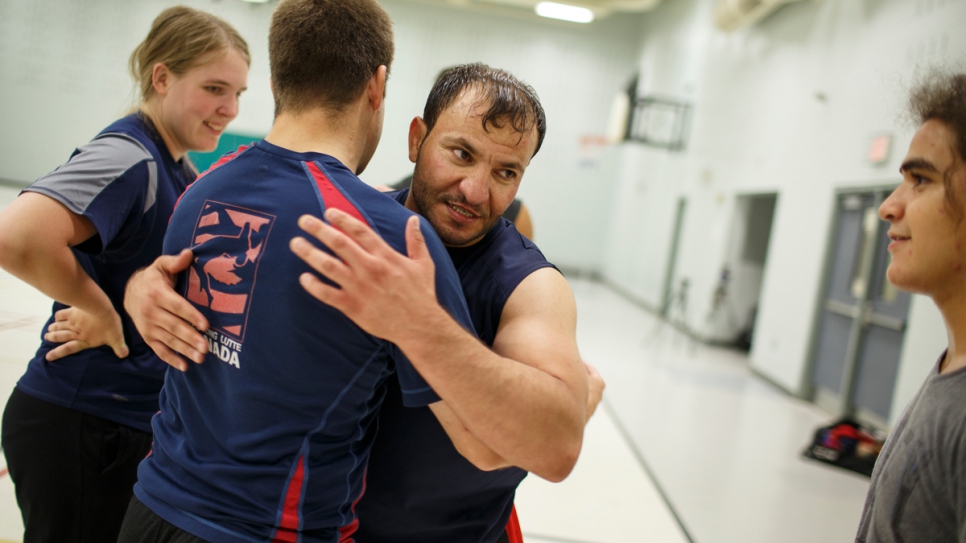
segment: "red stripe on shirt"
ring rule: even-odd
[[[195,179],[176,200],[173,210],[177,209],[181,200],[188,190],[200,179],[212,171],[226,164],[254,145],[254,143],[246,145],[240,146],[236,151],[222,156],[219,160],[214,163],[205,171],[199,174]]]
[[[335,208],[345,212],[362,222],[367,224],[361,213],[332,183],[317,164],[313,162],[307,162],[306,165],[314,180],[319,190],[326,208]]]
[[[299,521],[299,514],[301,502],[302,489],[304,477],[304,456],[299,457],[297,467],[290,480],[283,507],[280,524],[271,543],[296,543],[298,539]]]
[[[524,541],[515,506],[513,506],[506,528],[506,532],[510,543],[524,543]]]
[[[355,539],[351,537],[359,528],[359,521],[357,515],[356,518],[349,524],[340,528],[340,543],[355,543]],[[355,516],[355,509],[365,492],[366,488],[367,468],[365,468],[362,481],[362,488],[360,494],[352,504],[351,511]]]
[[[205,171],[199,174],[196,180],[206,175],[213,170],[218,168],[229,162],[246,150],[254,145],[252,142],[251,144],[239,146],[236,151],[224,155],[215,162]]]

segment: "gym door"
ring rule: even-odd
[[[878,218],[878,207],[890,192],[885,189],[873,192],[841,194],[838,200],[836,227],[826,283],[812,373],[812,384],[816,403],[836,414],[856,416],[860,421],[882,428],[888,422],[910,300],[910,294],[898,290],[887,281],[886,273],[891,257],[888,252],[888,224]]]

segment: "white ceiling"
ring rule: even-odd
[[[444,5],[478,11],[494,13],[528,19],[535,17],[534,8],[541,0],[413,0],[422,3]],[[639,13],[648,11],[656,7],[663,0],[553,0],[560,3],[588,8],[593,11],[598,20],[619,12],[630,13]]]

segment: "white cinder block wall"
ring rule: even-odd
[[[803,390],[836,188],[896,183],[896,171],[913,129],[895,123],[908,79],[918,64],[963,57],[966,52],[966,0],[827,0],[789,5],[754,27],[728,35],[715,30],[710,19],[714,0],[669,0],[647,15],[618,15],[587,26],[525,21],[402,0],[381,0],[395,21],[397,56],[390,82],[385,127],[380,149],[363,177],[370,183],[392,182],[410,172],[405,138],[410,120],[419,113],[437,71],[452,64],[479,60],[511,70],[538,89],[550,119],[547,140],[528,171],[520,193],[533,212],[539,246],[560,266],[601,272],[610,281],[653,307],[660,304],[677,200],[688,199],[676,274],[690,279],[689,324],[698,334],[707,334],[705,321],[720,267],[729,256],[729,232],[737,196],[776,191],[778,200],[760,303],[752,365],[758,372],[795,394]],[[132,106],[132,87],[125,68],[129,53],[146,32],[153,17],[174,0],[8,0],[0,6],[0,179],[25,184],[62,163],[73,149]],[[612,97],[640,70],[642,92],[681,97],[694,105],[689,148],[678,154],[631,144],[607,149],[582,148],[582,138],[605,133]],[[265,134],[272,123],[272,102],[268,86],[267,33],[272,5],[249,5],[236,0],[184,0],[190,5],[216,13],[237,27],[252,47],[253,66],[234,132]],[[916,298],[913,304],[894,406],[905,405],[946,340],[930,300]],[[886,167],[870,167],[864,159],[871,136],[885,132],[895,134],[892,158]]]
[[[641,15],[612,18],[590,26],[521,20],[402,0],[381,0],[395,22],[396,56],[388,88],[386,120],[381,145],[363,177],[369,183],[392,183],[412,172],[405,140],[411,119],[420,114],[430,87],[441,69],[459,63],[481,61],[509,70],[535,87],[550,118],[547,138],[525,178],[519,195],[530,206],[536,227],[536,237],[545,253],[559,266],[593,270],[603,257],[602,242],[612,198],[613,175],[606,175],[606,163],[580,148],[582,136],[604,134],[613,96],[630,81],[639,54]],[[173,0],[9,0],[0,3],[0,124],[0,180],[27,183],[65,161],[73,150],[133,105],[132,85],[126,71],[127,56],[147,32],[151,21],[163,8],[180,2]],[[268,81],[267,41],[269,18],[275,3],[254,5],[235,0],[183,0],[186,4],[218,14],[236,27],[249,43],[253,58],[248,90],[243,97],[239,116],[229,130],[263,136],[271,126],[273,108]]]
[[[807,356],[811,343],[837,188],[890,185],[899,181],[897,170],[915,128],[900,123],[897,117],[916,67],[963,58],[966,53],[966,0],[827,0],[789,5],[755,26],[728,35],[714,29],[710,16],[715,0],[668,0],[644,19],[641,55],[642,93],[677,96],[694,104],[692,135],[686,152],[673,153],[623,146],[603,272],[606,278],[650,304],[659,304],[677,198],[687,198],[688,204],[676,275],[690,278],[689,325],[700,335],[709,335],[705,320],[727,248],[726,241],[737,195],[777,191],[778,197],[751,358],[753,369],[794,394],[803,392],[809,380]],[[891,418],[895,419],[945,345],[945,333],[930,300],[917,298],[913,304]],[[872,136],[883,133],[895,135],[891,159],[884,167],[871,167],[865,159]]]
[[[133,82],[127,71],[128,58],[134,48],[146,36],[152,21],[163,9],[180,2],[157,0],[9,0],[0,3],[0,124],[0,179],[10,182],[28,183],[64,162],[75,148],[90,139],[113,120],[131,110],[135,106]],[[268,83],[267,34],[271,5],[255,5],[226,1],[187,1],[182,3],[214,12],[229,22],[248,40],[253,60],[249,76],[250,89],[244,95],[239,116],[229,129],[238,132],[266,133],[271,124],[273,109]]]

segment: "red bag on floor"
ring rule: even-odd
[[[811,444],[802,452],[805,457],[810,458],[850,470],[867,476],[871,476],[874,465],[885,439],[873,430],[862,426],[847,417],[828,426],[821,427],[816,430]]]

